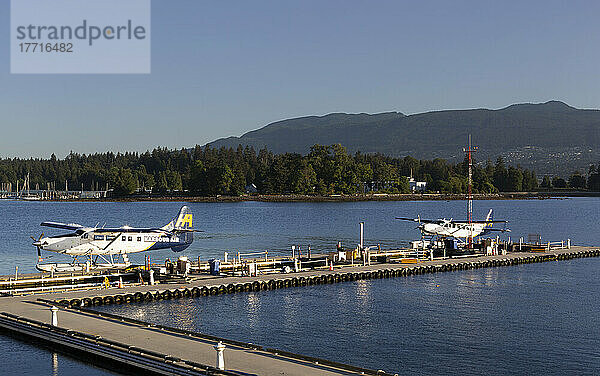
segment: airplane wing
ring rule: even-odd
[[[40,225],[42,226],[56,228],[70,230],[74,231],[80,229],[84,228],[84,226],[77,224],[73,224],[75,223],[68,224],[56,222],[42,222]]]
[[[96,228],[93,232],[100,233],[112,233],[119,232],[126,233],[130,232],[143,233],[156,233],[169,234],[179,232],[202,232],[201,230],[189,229],[180,229],[169,231],[159,228],[143,228],[123,227],[118,228]]]
[[[441,221],[437,220],[431,220],[415,218],[397,217],[394,219],[403,220],[412,221],[416,222],[425,223],[438,223]]]
[[[119,228],[96,228],[93,232],[100,233],[111,233],[120,232],[125,233],[129,232],[146,233],[167,233],[169,232],[158,228],[141,228],[125,227],[121,227]]]
[[[490,220],[488,221],[472,221],[471,223],[480,223],[484,224],[489,223],[508,223],[508,221],[506,220]],[[468,221],[458,221],[454,220],[451,222],[456,223],[469,223]]]

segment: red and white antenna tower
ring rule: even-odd
[[[468,162],[468,196],[467,213],[467,217],[469,228],[468,249],[472,249],[473,236],[472,235],[473,231],[472,218],[472,203],[473,199],[472,194],[472,168],[473,164],[472,153],[476,152],[478,148],[471,145],[471,136],[469,133],[468,138],[468,147],[462,150],[467,154]]]

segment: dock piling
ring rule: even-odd
[[[364,247],[364,222],[360,222],[360,245],[361,251]]]
[[[58,324],[57,313],[59,309],[55,306],[53,306],[50,308],[51,314],[51,325],[56,327]]]
[[[217,352],[217,361],[216,366],[219,370],[223,370],[225,369],[224,356],[224,350],[226,347],[223,343],[222,341],[219,341],[217,345],[215,346],[214,347]]]

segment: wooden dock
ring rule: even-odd
[[[356,374],[383,375],[387,373],[300,355],[254,345],[166,327],[93,311],[88,308],[94,305],[149,301],[276,289],[368,279],[399,277],[420,274],[514,265],[537,262],[565,260],[575,258],[600,256],[600,248],[572,247],[567,249],[530,253],[519,252],[496,256],[486,256],[428,261],[420,261],[416,264],[391,263],[337,268],[333,270],[314,270],[295,273],[262,275],[254,277],[207,277],[185,284],[171,285],[167,288],[160,286],[136,285],[118,289],[90,289],[66,292],[1,298],[0,327],[11,332],[49,342],[64,349],[87,355],[91,361],[102,364],[115,364],[137,372],[141,370],[156,374],[294,375],[352,375]],[[220,341],[224,343],[225,371],[215,368],[217,355],[214,346]],[[60,306],[57,326],[51,325],[50,305]]]

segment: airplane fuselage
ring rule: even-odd
[[[475,237],[484,233],[485,228],[488,224],[484,223],[473,223],[470,225],[467,223],[456,224],[451,222],[445,223],[423,223],[419,227],[423,233],[430,235],[434,235],[446,237],[467,238],[470,236]]]
[[[131,232],[97,233],[92,229],[87,231],[60,236],[47,237],[40,240],[40,248],[44,250],[73,256],[84,255],[102,255],[134,253],[152,250],[182,247],[189,245],[184,238],[190,234],[170,235],[163,233]]]

